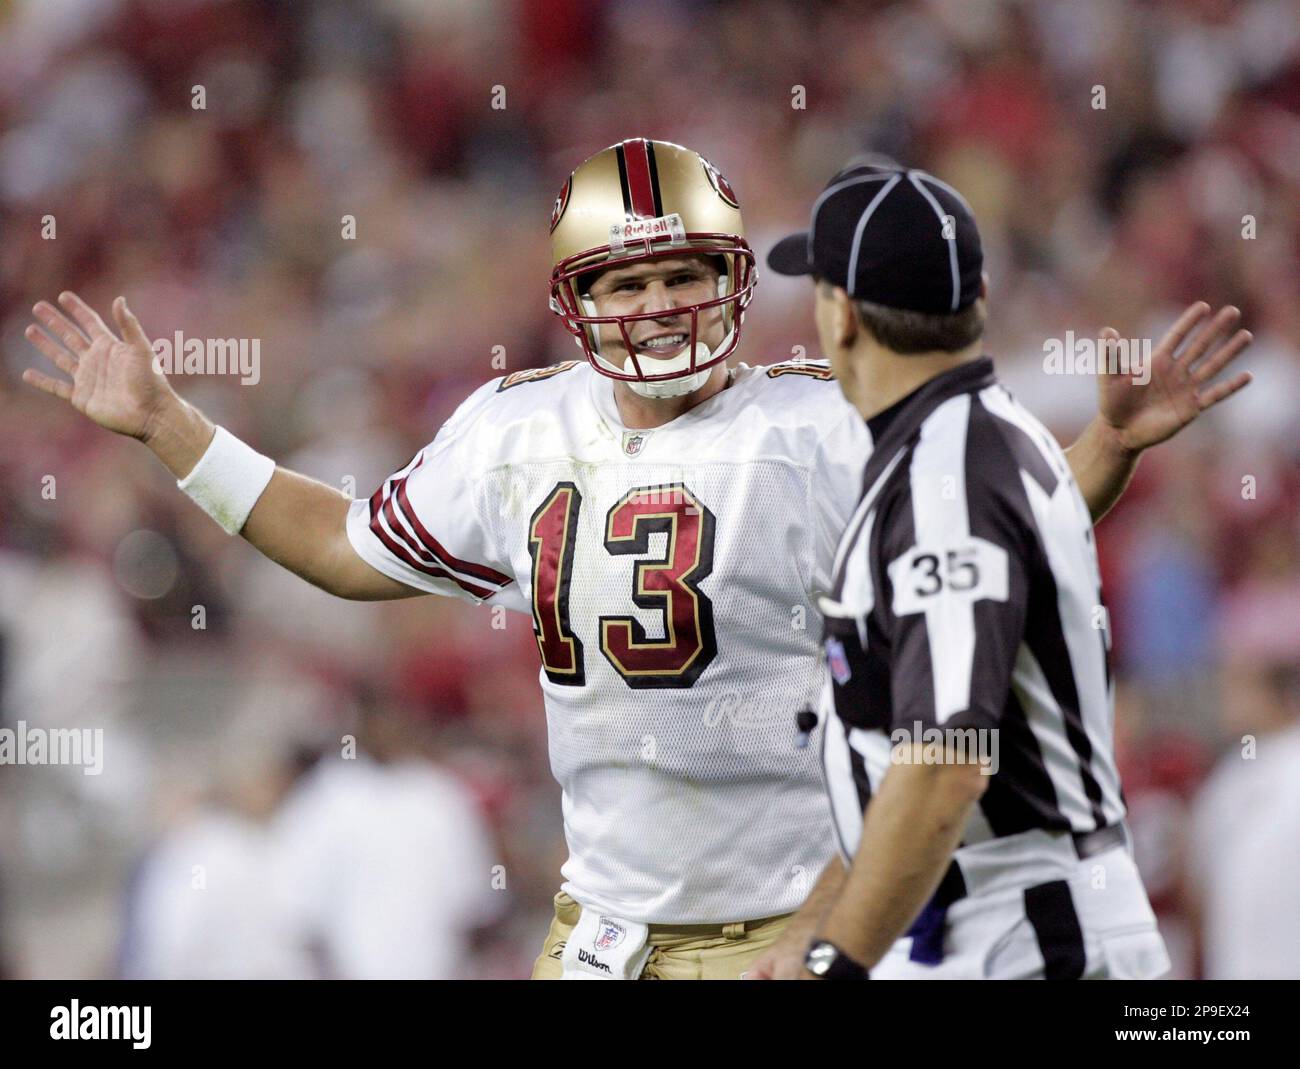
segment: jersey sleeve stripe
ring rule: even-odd
[[[513,581],[511,577],[486,566],[460,559],[451,554],[424,526],[418,518],[406,492],[406,476],[395,483],[394,492],[401,510],[424,549],[447,568],[498,587],[504,587]]]
[[[420,560],[406,547],[392,537],[382,521],[385,507],[389,510],[389,524],[401,532],[400,524],[396,524],[391,514],[391,500],[383,500],[381,487],[370,499],[370,528],[373,533],[391,554],[413,568],[433,578],[450,580],[468,593],[481,600],[491,597],[497,591],[478,587],[464,581],[441,568],[428,565]]]

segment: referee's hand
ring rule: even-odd
[[[804,967],[809,939],[805,936],[790,937],[791,933],[787,931],[740,977],[746,980],[807,980],[818,979]]]
[[[1111,365],[1108,359],[1099,360],[1099,414],[1125,449],[1135,453],[1169,439],[1205,411],[1239,391],[1251,381],[1251,373],[1243,370],[1221,381],[1214,381],[1254,339],[1248,330],[1233,330],[1240,318],[1239,309],[1227,305],[1207,320],[1212,307],[1202,301],[1191,304],[1152,349],[1148,379],[1143,382],[1126,373],[1107,373]],[[1120,333],[1109,327],[1100,334],[1108,350],[1120,341]]]

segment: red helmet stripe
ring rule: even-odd
[[[617,155],[623,188],[624,209],[629,218],[655,218],[660,215],[658,189],[652,173],[653,169],[649,143],[644,139],[632,139],[623,142],[618,148]]]

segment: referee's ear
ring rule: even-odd
[[[838,347],[845,350],[851,349],[857,340],[861,327],[854,301],[844,288],[822,280],[817,284],[831,305],[834,337]]]

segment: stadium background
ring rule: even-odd
[[[1287,1],[810,3],[387,0],[286,4],[205,0],[0,2],[0,698],[5,724],[105,728],[105,770],[0,766],[0,960],[7,976],[350,975],[388,968],[469,976],[524,976],[542,938],[564,853],[528,621],[433,598],[379,605],[342,603],[286,575],[204,518],[138,444],[109,435],[18,381],[40,358],[21,337],[33,301],[72,287],[101,309],[125,293],[152,337],[258,338],[261,381],[175,376],[177,390],[278,461],[363,495],[428,440],[461,398],[492,375],[578,355],[545,306],[548,212],[562,180],[588,154],[629,135],[679,141],[709,156],[738,190],[756,253],[798,225],[825,178],[856,152],[875,149],[935,172],[967,194],[981,223],[992,287],[988,348],[1011,387],[1067,441],[1094,412],[1093,382],[1043,374],[1043,342],[1112,325],[1125,337],[1153,337],[1192,299],[1238,304],[1257,340],[1245,359],[1257,382],[1176,441],[1147,456],[1128,495],[1098,532],[1115,633],[1121,756],[1141,864],[1180,976],[1230,972],[1238,925],[1271,925],[1293,948],[1281,967],[1300,976],[1300,877],[1286,855],[1300,855],[1299,763],[1250,779],[1298,731],[1300,423],[1300,14]],[[763,271],[740,353],[751,364],[816,354],[807,288]],[[342,819],[308,815],[314,754],[335,766],[343,733],[387,761],[332,797],[353,800]],[[441,953],[389,966],[365,915],[386,900],[397,917],[427,914]],[[281,828],[296,819],[334,830],[298,868],[301,901],[274,889]],[[189,891],[195,857],[211,857],[208,892]],[[308,933],[309,954],[281,946],[289,929]],[[1256,765],[1241,760],[1243,734],[1259,738]],[[1224,785],[1216,797],[1204,784],[1219,759]]]

